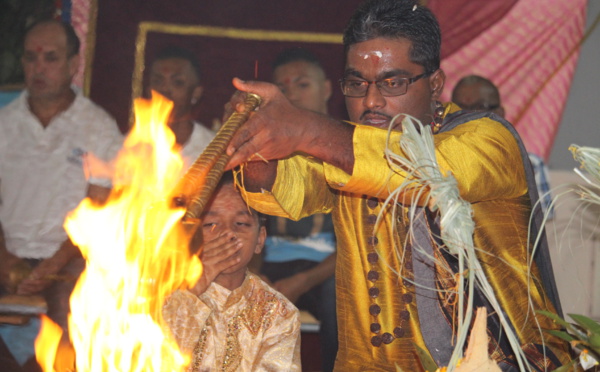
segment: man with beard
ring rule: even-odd
[[[543,333],[540,329],[556,328],[550,320],[531,312],[530,307],[561,313],[547,247],[540,246],[529,271],[531,250],[528,228],[532,205],[537,199],[532,169],[520,139],[510,124],[490,113],[463,114],[457,105],[438,103],[446,78],[440,67],[440,29],[432,12],[415,0],[368,0],[355,12],[344,33],[346,63],[341,85],[351,123],[342,123],[326,116],[295,107],[272,84],[233,80],[239,91],[257,93],[264,100],[238,132],[228,148],[231,168],[244,163],[240,180],[248,193],[242,193],[252,207],[262,212],[297,219],[316,213],[332,213],[338,245],[336,282],[339,346],[335,371],[390,371],[397,367],[405,371],[425,370],[417,351],[422,350],[439,366],[447,365],[455,345],[457,261],[439,239],[439,214],[406,192],[399,197],[399,207],[395,216],[383,201],[410,177],[404,172],[391,170],[384,153],[386,147],[402,157],[400,124],[395,122],[388,139],[388,128],[393,117],[399,114],[409,115],[432,128],[436,157],[442,174],[453,173],[461,198],[471,204],[475,226],[473,239],[484,271],[532,369],[539,370],[552,369],[568,360],[567,345],[554,337]],[[504,370],[519,370],[514,358],[517,352],[508,343],[496,312],[488,318],[491,357]],[[477,288],[473,300],[477,306],[490,306]],[[244,94],[239,92],[229,103],[237,109]],[[411,215],[406,210],[413,204],[419,206],[418,213]],[[408,239],[410,226],[418,229],[412,239]],[[261,158],[278,160],[264,163]]]

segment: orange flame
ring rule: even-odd
[[[70,337],[75,349],[77,371],[180,371],[189,363],[190,357],[182,355],[167,329],[161,314],[162,305],[166,296],[176,289],[185,286],[190,287],[198,280],[202,269],[199,259],[190,253],[188,247],[190,238],[180,222],[185,210],[172,208],[169,195],[182,173],[183,160],[174,149],[175,137],[166,124],[173,103],[153,92],[152,101],[139,99],[134,104],[136,122],[127,138],[116,162],[111,195],[105,205],[99,207],[87,198],[66,218],[65,227],[74,243],[79,247],[86,261],[86,269],[81,276],[71,297],[71,314],[69,319]]]
[[[39,364],[45,372],[51,372],[55,371],[54,364],[57,351],[63,332],[62,328],[52,321],[47,316],[43,315],[41,317],[41,328],[38,336],[35,341],[36,358]]]
[[[74,351],[67,339],[63,337],[63,332],[62,328],[45,315],[41,315],[41,329],[35,341],[36,360],[44,372],[62,372],[73,371],[75,367]]]

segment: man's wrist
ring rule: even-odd
[[[302,293],[305,293],[309,291],[313,286],[311,282],[311,276],[309,272],[310,271],[304,271],[296,274],[296,280],[300,283],[300,287],[302,291]]]
[[[355,126],[328,117],[324,117],[322,121],[318,121],[319,128],[315,128],[311,133],[314,134],[310,141],[302,151],[338,168],[351,175],[354,164],[353,138]]]
[[[257,161],[250,162],[245,165],[243,171],[244,175],[240,180],[245,190],[256,193],[262,191],[262,189],[271,190],[275,181],[277,170],[277,160],[272,160],[267,162]]]
[[[319,143],[323,141],[324,137],[328,137],[335,132],[338,121],[333,119],[326,115],[315,112],[311,112],[312,117],[310,117],[302,124],[303,132],[301,137],[302,141],[298,145],[297,150],[313,156],[317,156],[317,152],[321,150],[318,146]]]

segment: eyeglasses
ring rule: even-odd
[[[347,97],[356,97],[354,98],[364,97],[367,93],[368,89],[371,84],[375,84],[383,96],[387,97],[398,96],[406,94],[409,85],[422,78],[429,76],[432,72],[426,72],[411,78],[399,77],[393,77],[375,81],[371,81],[363,80],[351,77],[341,79],[340,82],[342,93]]]

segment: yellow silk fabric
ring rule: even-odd
[[[411,261],[402,249],[410,222],[402,208],[395,226],[388,209],[382,224],[374,231],[374,218],[382,209],[381,201],[404,181],[405,174],[391,173],[384,155],[388,131],[357,125],[353,136],[355,164],[351,175],[333,166],[299,155],[278,162],[277,177],[272,192],[243,193],[252,207],[262,212],[297,219],[314,213],[333,212],[338,248],[336,279],[339,348],[336,364],[336,371],[391,371],[396,364],[405,371],[422,371],[413,342],[426,349],[422,338],[414,295],[414,288],[398,275],[411,277],[410,270],[403,269],[401,263]],[[536,309],[554,310],[536,280],[528,280],[527,263],[531,260],[527,248],[527,230],[530,208],[524,169],[516,140],[504,126],[488,118],[462,124],[452,130],[434,135],[437,159],[443,175],[450,170],[457,180],[461,197],[472,204],[476,226],[474,244],[485,253],[479,255],[497,297],[524,344],[533,343],[542,344],[540,332],[535,323],[535,315],[528,310],[528,294]],[[376,334],[370,329],[372,322],[381,324],[379,335],[387,332],[393,335],[398,326],[406,332],[388,344],[373,346],[371,340]],[[402,153],[399,146],[400,131],[391,134],[390,147],[398,154]],[[567,359],[565,344],[560,344],[554,351],[563,361]],[[549,320],[537,316],[542,328],[555,328]],[[380,277],[374,282],[367,280],[368,271],[376,271]],[[374,303],[380,306],[381,314],[371,315],[369,309]],[[375,264],[368,261],[368,253],[378,252],[379,258]],[[378,287],[379,293],[375,298],[368,293],[370,287]],[[400,314],[407,309],[410,314],[409,320],[402,320]],[[560,342],[544,334],[546,344]],[[378,203],[368,202],[370,196],[380,199]],[[445,113],[458,109],[451,103]],[[534,267],[533,277],[537,279],[537,271]],[[412,295],[412,301],[407,301],[407,294]]]
[[[231,291],[213,282],[202,295],[197,296],[186,290],[178,290],[169,297],[163,308],[163,316],[182,352],[190,354],[192,362],[188,367],[187,371],[255,371],[259,370],[280,371],[300,371],[300,324],[298,311],[292,303],[253,274],[248,273],[241,287]]]

